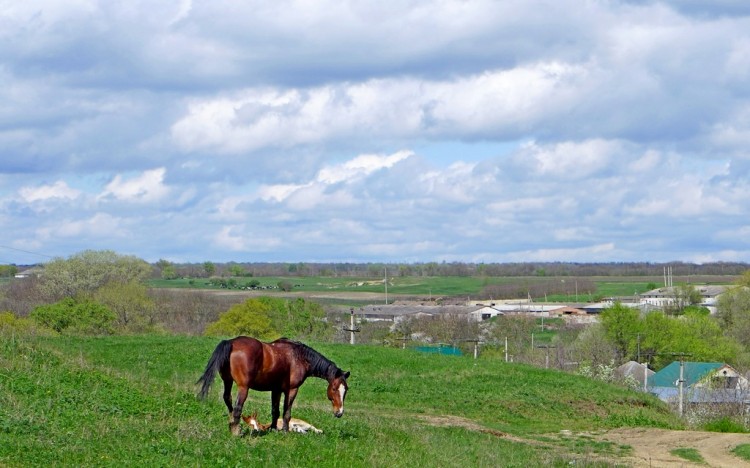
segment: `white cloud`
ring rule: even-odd
[[[744,236],[750,216],[750,151],[750,18],[741,2],[616,1],[612,2],[459,0],[394,2],[285,1],[275,2],[107,2],[100,0],[11,2],[0,9],[0,144],[2,148],[0,216],[6,233],[43,252],[67,254],[97,245],[157,258],[261,260],[349,259],[354,260],[600,260],[749,259]],[[118,240],[106,246],[107,235]]]
[[[19,190],[20,195],[23,200],[30,203],[54,198],[71,200],[77,198],[81,193],[81,191],[69,187],[65,181],[60,180],[50,185],[44,185],[36,187],[24,187]]]
[[[113,179],[105,188],[98,198],[105,199],[112,197],[119,200],[145,203],[156,201],[165,197],[169,192],[169,188],[163,182],[166,171],[165,167],[144,171],[141,175],[127,179],[118,174]]]

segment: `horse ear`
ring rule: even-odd
[[[349,375],[350,377],[350,372],[348,371],[346,371],[343,375],[344,379],[348,379]]]

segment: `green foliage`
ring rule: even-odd
[[[257,298],[252,298],[240,304],[236,304],[220,316],[218,320],[207,327],[204,334],[211,336],[227,336],[246,335],[254,337],[261,340],[272,340],[280,336],[278,331],[273,328],[269,314],[272,310],[270,306],[265,302]]]
[[[98,289],[94,294],[94,299],[107,307],[116,314],[116,325],[119,330],[127,332],[144,332],[153,330],[155,309],[153,301],[148,295],[148,290],[145,284],[133,281],[127,283],[111,282]]]
[[[282,291],[288,292],[292,290],[293,289],[293,285],[290,281],[284,280],[282,280],[277,283],[277,287]]]
[[[16,317],[11,311],[0,312],[0,331],[11,331],[21,333],[26,333],[34,329],[34,322],[30,319]]]
[[[161,269],[161,277],[166,280],[173,280],[178,278],[179,276],[178,274],[175,266],[170,264],[165,266]]]
[[[741,444],[733,448],[731,452],[738,457],[750,462],[750,443],[746,444]]]
[[[299,298],[292,300],[268,297],[257,297],[231,307],[228,311],[221,315],[217,321],[207,327],[206,334],[216,336],[230,336],[244,334],[264,340],[268,340],[283,336],[296,339],[324,339],[330,337],[331,332],[325,321],[325,312],[319,304]]]
[[[616,304],[602,312],[600,322],[604,328],[608,340],[618,353],[618,361],[636,360],[639,352],[641,357],[646,357],[650,362],[653,369],[658,369],[670,363],[673,359],[670,353],[677,352],[690,353],[693,361],[715,361],[737,363],[743,354],[741,345],[734,338],[725,335],[724,331],[718,322],[701,308],[684,308],[684,314],[677,316],[669,316],[659,311],[654,311],[642,316],[638,310]]]
[[[616,351],[621,358],[632,355],[637,346],[638,335],[641,331],[640,311],[637,309],[625,306],[618,302],[612,306],[604,309],[600,316],[600,322],[604,328],[605,334],[615,347]]]
[[[705,463],[704,459],[698,450],[694,448],[679,448],[669,451],[673,455],[695,463]]]
[[[747,348],[750,348],[750,287],[739,287],[734,288],[719,296],[716,316],[719,322],[728,335],[736,339]]]
[[[16,265],[0,265],[0,277],[5,277],[10,278],[14,276],[18,271],[18,269]]]
[[[329,338],[331,333],[325,320],[326,316],[325,310],[317,303],[298,298],[293,300],[289,300],[266,297],[259,298],[268,305],[270,310],[269,314],[274,328],[280,331],[283,336],[291,337],[297,339],[314,339],[318,340]]]
[[[702,427],[703,430],[711,432],[732,433],[747,433],[749,432],[745,425],[729,417],[724,417],[707,422]]]
[[[45,265],[41,286],[43,292],[50,298],[56,300],[65,297],[73,297],[90,295],[100,287],[110,282],[145,282],[150,275],[152,269],[150,265],[144,261],[132,256],[124,256],[108,250],[100,251],[87,250],[71,256],[67,260],[61,258],[55,259]]]
[[[203,266],[206,276],[210,277],[211,276],[216,272],[216,266],[213,262],[209,261],[203,262]]]
[[[43,326],[51,329],[59,333],[68,332],[86,334],[110,334],[114,332],[115,314],[104,305],[87,300],[78,301],[71,298],[67,298],[55,303],[36,307],[30,314],[31,319]]]

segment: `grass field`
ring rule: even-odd
[[[450,297],[457,296],[478,297],[484,287],[491,285],[526,284],[554,281],[554,278],[544,277],[396,277],[389,277],[388,293],[394,296],[412,296],[424,298]],[[333,292],[352,293],[385,293],[383,278],[301,277],[252,277],[248,278],[233,278],[241,285],[253,280],[259,281],[261,286],[275,287],[281,280],[293,283],[293,292],[304,293],[329,293]],[[596,291],[590,293],[582,291],[578,294],[552,295],[532,298],[536,300],[547,300],[551,302],[585,302],[604,297],[626,297],[645,292],[651,286],[661,284],[661,277],[588,277],[596,286]],[[207,279],[200,278],[188,279],[183,278],[172,280],[151,280],[150,285],[157,288],[178,288],[215,289]],[[734,277],[713,276],[703,276],[689,279],[694,284],[730,284]]]
[[[0,466],[245,466],[249,463],[300,466],[540,466],[606,466],[628,452],[629,448],[595,441],[586,436],[558,437],[560,431],[587,432],[616,427],[679,427],[677,419],[654,398],[573,375],[495,360],[422,354],[414,351],[365,346],[317,344],[313,346],[352,374],[344,418],[333,418],[325,393],[325,381],[312,378],[302,386],[293,413],[325,431],[320,435],[270,433],[237,438],[230,436],[219,384],[214,386],[207,401],[197,401],[195,382],[218,340],[209,338],[150,336],[92,338],[3,336],[0,342]],[[258,408],[262,422],[269,422],[269,394],[252,392],[245,413]]]

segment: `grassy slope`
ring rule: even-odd
[[[218,380],[206,402],[196,401],[194,384],[215,345],[215,338],[148,337],[9,339],[0,340],[0,465],[16,466],[55,465],[240,465],[250,461],[298,466],[316,464],[327,466],[423,466],[427,459],[432,466],[527,466],[531,463],[563,466],[573,459],[585,460],[597,453],[613,454],[622,448],[601,446],[579,439],[572,447],[545,435],[563,430],[584,431],[623,426],[675,427],[678,423],[657,400],[571,375],[503,362],[421,354],[410,351],[363,346],[314,345],[319,350],[352,373],[346,415],[341,419],[332,418],[323,380],[310,379],[302,388],[293,412],[324,430],[323,436],[273,433],[237,439],[229,436]],[[427,417],[463,418],[483,427],[515,436],[504,437],[459,426],[438,426],[429,423]],[[245,412],[258,408],[262,421],[269,421],[269,395],[252,391]]]

